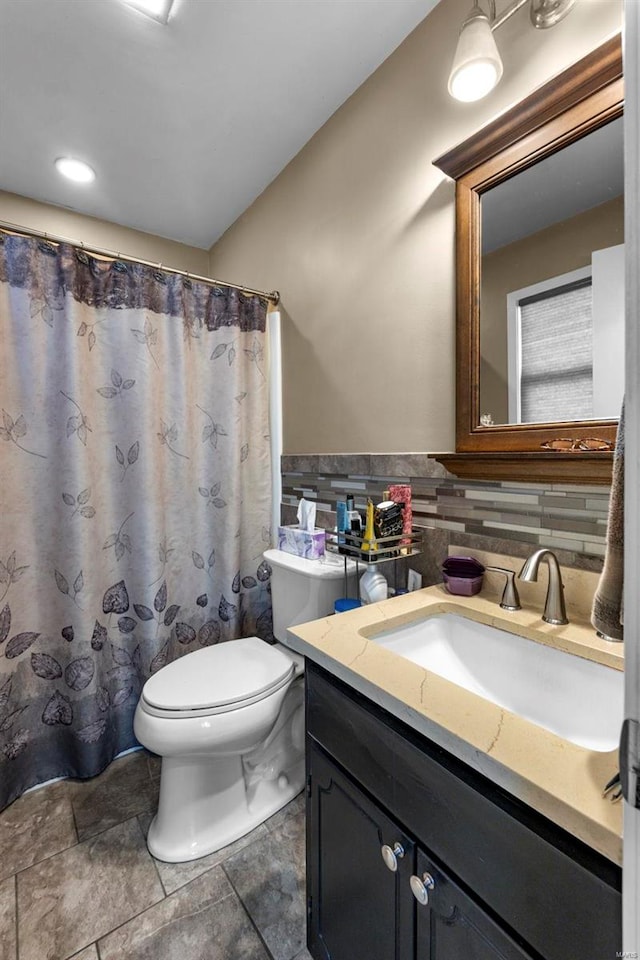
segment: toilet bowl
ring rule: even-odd
[[[300,657],[253,636],[193,652],[166,666],[146,682],[134,716],[134,731],[138,741],[162,758],[159,807],[148,833],[148,848],[154,857],[167,862],[180,862],[202,857],[242,837],[301,791],[304,780],[304,747],[301,736],[292,728],[302,726],[303,698]],[[282,768],[270,770],[269,789],[258,789],[261,778],[255,776],[248,784],[242,759],[248,754],[254,768],[259,767],[263,753],[273,755]],[[277,725],[281,743],[273,743]],[[289,723],[276,723],[283,714]]]
[[[134,732],[139,742],[162,758],[158,811],[149,828],[147,843],[152,856],[167,862],[183,862],[203,857],[242,837],[296,796],[304,786],[304,660],[280,643],[270,644],[255,636],[232,640],[187,654],[159,670],[145,683],[134,717]],[[346,573],[350,589],[355,590],[355,565],[325,564],[267,550],[265,557],[273,567],[272,592],[275,636],[285,640],[286,626],[332,613],[334,600],[343,594]]]

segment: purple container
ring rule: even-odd
[[[471,557],[452,556],[446,559],[442,565],[443,581],[448,592],[454,595],[471,596],[481,592],[485,568],[479,561]]]
[[[452,577],[443,572],[443,581],[448,592],[451,594],[463,596],[472,596],[480,592],[483,582],[483,575],[473,578]]]

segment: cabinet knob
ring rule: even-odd
[[[427,905],[429,901],[429,891],[433,890],[435,886],[435,882],[432,876],[428,873],[424,873],[421,878],[415,875],[410,876],[410,884],[411,890],[416,900],[422,905]]]
[[[403,847],[399,842],[395,842],[393,848],[386,844],[382,846],[381,853],[385,864],[390,871],[396,872],[398,868],[398,859],[404,858],[405,852]]]

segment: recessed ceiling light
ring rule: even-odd
[[[166,24],[168,21],[173,3],[173,0],[123,0],[127,5],[132,7],[144,14],[161,23]]]
[[[95,180],[96,176],[95,172],[86,162],[70,157],[61,157],[55,160],[55,165],[57,169],[62,175],[75,182],[82,183],[89,183]]]

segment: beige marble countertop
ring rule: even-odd
[[[623,670],[623,645],[600,640],[591,626],[578,620],[560,628],[543,623],[538,608],[506,613],[499,607],[494,596],[481,594],[470,598],[450,596],[441,584],[334,616],[290,628],[288,645],[319,664],[405,722],[616,863],[622,863],[622,802],[612,803],[601,795],[603,786],[618,769],[617,751],[602,753],[580,747],[448,681],[368,639],[377,633],[436,613],[456,613],[617,669]]]

